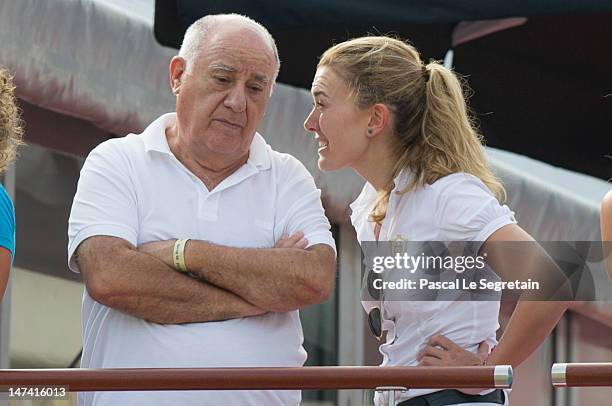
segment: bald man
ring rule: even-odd
[[[291,156],[273,151],[256,130],[261,122],[279,70],[279,60],[275,42],[267,30],[253,20],[237,15],[220,15],[201,18],[188,29],[178,55],[171,60],[169,68],[170,88],[176,96],[176,112],[160,116],[142,134],[106,141],[93,150],[83,166],[69,221],[69,268],[82,274],[86,287],[83,300],[83,353],[82,368],[158,368],[302,366],[306,358],[298,309],[327,300],[335,278],[335,247],[314,181],[304,166]],[[104,392],[79,394],[79,405],[299,405],[300,391],[169,391],[165,392]]]

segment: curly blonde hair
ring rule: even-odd
[[[489,168],[482,147],[482,137],[470,116],[466,101],[467,87],[455,73],[435,61],[425,64],[414,47],[398,39],[384,36],[367,36],[340,43],[327,50],[322,56],[318,65],[336,68],[338,74],[346,80],[358,106],[366,107],[379,103],[387,104],[394,115],[393,139],[394,163],[393,174],[384,190],[380,192],[369,220],[380,224],[385,217],[390,193],[395,186],[392,180],[405,168],[410,169],[414,175],[411,182],[400,193],[407,193],[421,185],[430,184],[443,177],[456,172],[466,172],[479,178],[501,203],[505,198],[505,189]]]
[[[23,128],[14,94],[15,87],[12,81],[12,78],[8,72],[0,67],[0,174],[16,159],[18,145],[22,145]]]

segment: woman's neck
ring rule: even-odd
[[[388,148],[370,148],[364,155],[363,159],[354,165],[353,169],[379,192],[385,189],[393,178],[393,172],[395,163],[393,157]]]

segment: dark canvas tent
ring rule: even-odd
[[[388,0],[378,2],[326,0],[281,2],[273,1],[239,1],[156,0],[155,29],[156,39],[163,45],[177,47],[187,26],[202,15],[232,12],[248,15],[266,26],[277,41],[282,61],[279,82],[309,88],[318,57],[332,43],[368,33],[394,33],[413,42],[426,58],[442,59],[449,48],[454,48],[454,68],[467,76],[474,93],[470,103],[478,117],[488,145],[520,153],[559,166],[607,179],[612,176],[612,161],[605,156],[612,154],[612,95],[612,24],[612,2],[600,0],[532,0],[516,2],[477,0],[416,0],[412,1]],[[527,17],[521,20],[492,21],[512,17]]]

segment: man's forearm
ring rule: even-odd
[[[231,292],[176,272],[161,261],[147,254],[139,252],[122,240],[111,237],[92,237],[82,243],[79,249],[79,265],[83,274],[88,292],[93,299],[101,303],[134,316],[153,322],[170,324],[215,321],[263,314],[264,311]]]
[[[271,311],[289,311],[324,301],[332,290],[335,277],[335,255],[329,246],[322,244],[316,245],[306,250],[289,248],[252,249],[226,247],[201,241],[190,241],[187,245],[185,252],[186,263],[189,270],[200,276],[203,280],[230,291],[261,308]]]
[[[510,365],[516,367],[541,345],[556,325],[568,306],[567,302],[523,301],[519,301],[502,337],[486,362],[490,365]]]

